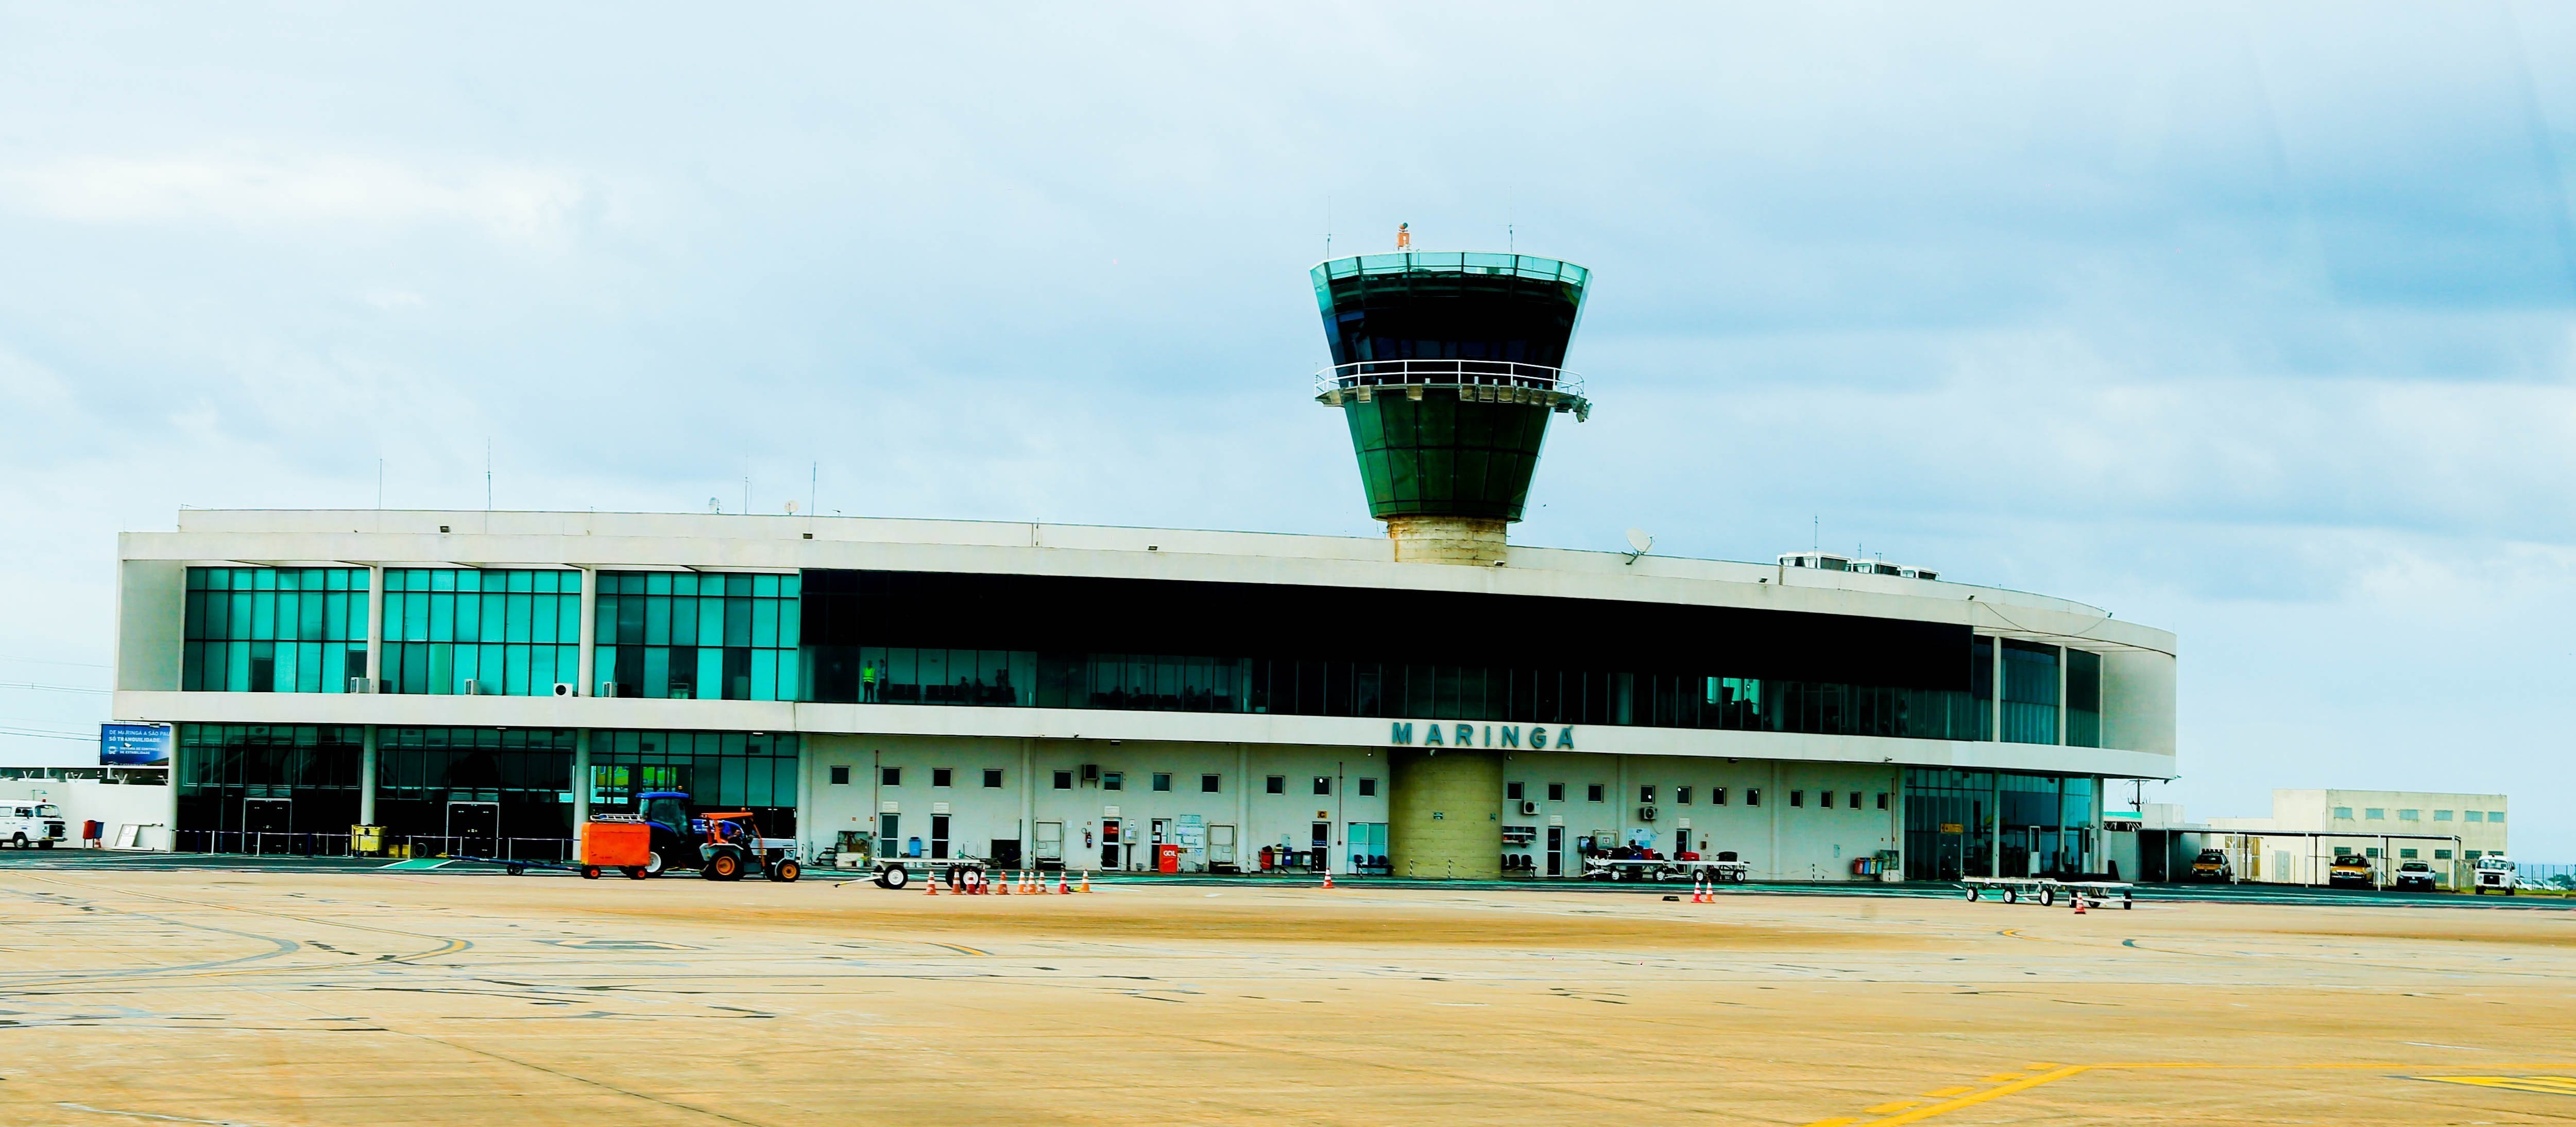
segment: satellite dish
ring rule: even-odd
[[[1640,528],[1631,528],[1626,531],[1626,539],[1636,553],[1642,554],[1650,550],[1655,539]]]
[[[797,511],[798,507],[796,502],[789,500],[784,503],[784,510],[787,515],[794,515]]]

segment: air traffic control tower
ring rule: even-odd
[[[1489,566],[1506,563],[1506,526],[1521,519],[1551,415],[1589,416],[1580,378],[1562,366],[1580,315],[1589,272],[1569,262],[1511,254],[1400,251],[1329,260],[1310,271],[1334,362],[1317,375],[1317,399],[1345,414],[1373,517],[1386,522],[1397,562]],[[1504,753],[1482,747],[1407,747],[1392,751],[1388,847],[1395,874],[1498,879],[1493,796],[1503,792]]]
[[[1551,414],[1589,415],[1581,379],[1562,365],[1580,314],[1590,272],[1572,263],[1517,254],[1405,252],[1328,260],[1310,271],[1333,361],[1317,375],[1317,399],[1342,410],[1348,424],[1373,518],[1385,521],[1399,561],[1494,566],[1505,562],[1506,526],[1521,519]]]

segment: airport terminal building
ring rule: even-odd
[[[175,530],[122,537],[115,718],[174,728],[170,823],[182,851],[312,849],[363,823],[434,849],[550,857],[590,813],[629,809],[646,790],[686,790],[702,808],[750,808],[815,851],[870,841],[878,851],[1083,869],[1289,867],[1428,878],[1573,877],[1584,850],[1627,845],[1740,857],[1756,879],[1867,879],[2102,869],[2106,780],[2174,776],[2175,638],[2086,605],[1810,552],[1757,564],[1510,545],[1548,422],[1592,410],[1564,359],[1588,279],[1579,266],[1529,256],[1400,254],[1334,260],[1313,271],[1333,358],[1313,397],[1345,417],[1380,538],[840,517],[502,512],[184,510]]]

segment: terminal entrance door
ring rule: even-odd
[[[1123,869],[1121,833],[1122,824],[1119,818],[1104,818],[1102,824],[1101,869],[1114,871]]]
[[[447,836],[452,840],[451,851],[460,855],[483,857],[499,856],[499,826],[500,814],[498,802],[449,802],[447,814]]]
[[[1546,875],[1550,877],[1563,877],[1564,828],[1560,825],[1550,825],[1546,831]]]
[[[241,850],[250,853],[280,852],[287,848],[285,837],[291,830],[291,800],[279,798],[250,798],[243,801],[243,818],[244,838]]]
[[[1331,833],[1332,825],[1329,821],[1316,821],[1311,824],[1311,845],[1312,855],[1310,867],[1316,871],[1327,871],[1330,867]]]

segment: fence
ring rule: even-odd
[[[321,857],[351,857],[348,833],[270,832],[186,830],[174,836],[175,852],[220,855]],[[515,837],[498,839],[457,836],[387,834],[383,839],[385,857],[405,852],[411,857],[484,856],[502,860],[561,863],[574,855],[576,845],[571,839]]]
[[[2563,889],[2576,889],[2576,864],[2542,864],[2516,861],[2515,866],[2518,875],[2523,882],[2543,887]]]

